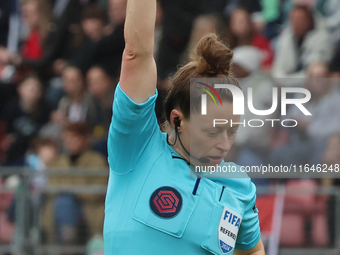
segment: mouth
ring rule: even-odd
[[[220,163],[222,161],[223,157],[221,156],[208,156],[210,157],[206,157],[211,161],[209,162],[216,163]]]

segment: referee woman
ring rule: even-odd
[[[104,232],[105,255],[128,255],[233,254],[252,254],[261,255],[265,253],[261,239],[258,216],[255,205],[256,199],[256,188],[249,178],[210,179],[206,178],[190,178],[191,165],[209,166],[218,164],[238,166],[223,161],[235,138],[237,127],[225,125],[218,129],[209,124],[213,118],[232,119],[234,123],[240,121],[240,116],[232,115],[232,96],[226,91],[218,91],[224,106],[216,106],[208,101],[208,115],[202,116],[198,108],[190,113],[190,78],[227,78],[229,83],[237,86],[237,81],[233,79],[229,70],[232,56],[232,52],[212,35],[205,37],[198,43],[193,61],[178,70],[174,77],[171,88],[165,101],[165,110],[169,133],[162,133],[159,128],[154,110],[157,96],[156,83],[157,76],[155,62],[153,56],[155,19],[156,15],[156,0],[128,0],[125,27],[125,49],[123,54],[120,80],[115,93],[112,122],[109,130],[108,147],[110,171],[105,211]],[[199,99],[203,91],[197,89],[195,97]]]

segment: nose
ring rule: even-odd
[[[222,150],[226,152],[230,150],[231,146],[227,132],[223,132],[223,135],[222,135],[220,140],[217,145],[217,148]]]

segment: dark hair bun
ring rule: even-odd
[[[198,74],[206,75],[210,75],[223,74],[227,76],[231,75],[230,69],[233,53],[225,44],[218,40],[217,35],[212,33],[201,38],[197,45],[193,57],[192,55],[193,60],[197,62],[197,70]]]

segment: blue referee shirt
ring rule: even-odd
[[[254,209],[256,200],[256,188],[249,178],[209,179],[202,177],[195,193],[194,190],[198,179],[190,178],[190,166],[172,148],[167,142],[167,134],[161,132],[159,128],[154,110],[157,92],[144,103],[138,105],[128,97],[118,84],[113,105],[113,115],[108,138],[108,146],[110,173],[106,199],[104,229],[105,255],[139,255],[222,254],[232,254],[234,249],[247,250],[252,248],[260,241],[260,232],[258,214]],[[222,161],[222,165],[226,165],[240,166]]]

